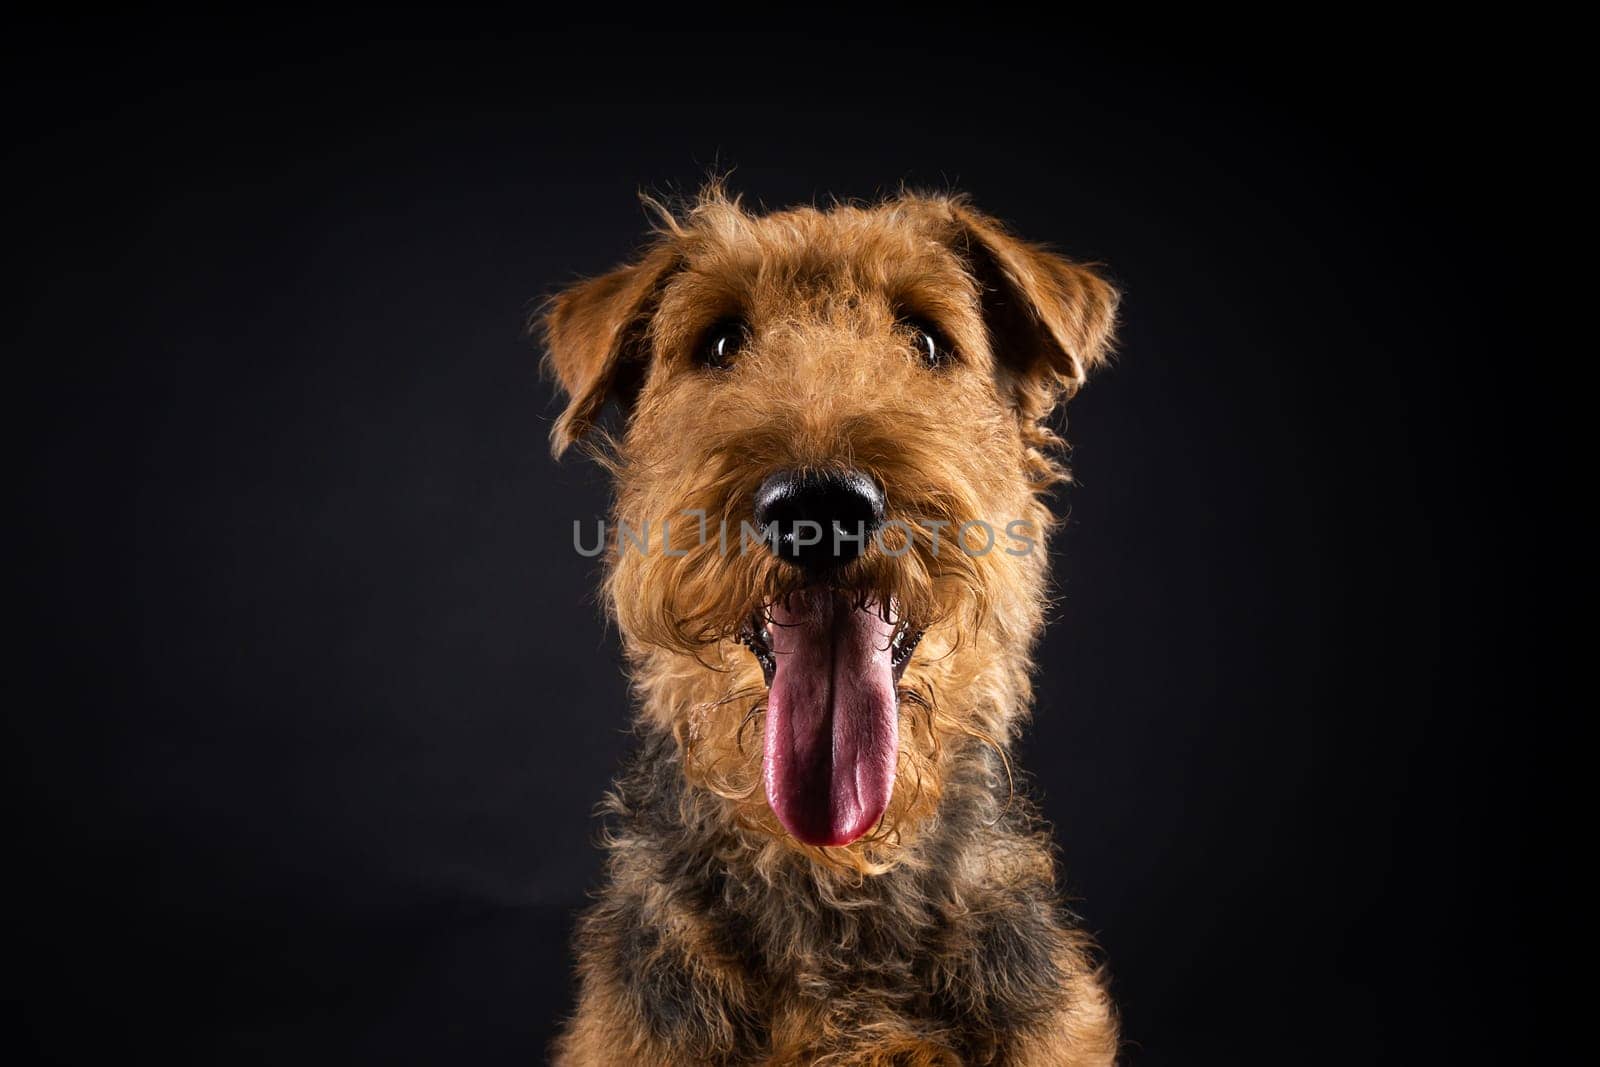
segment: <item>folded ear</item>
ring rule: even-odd
[[[674,249],[659,244],[636,263],[569,287],[548,301],[541,322],[546,353],[544,363],[567,397],[567,405],[551,430],[552,452],[558,457],[592,427],[609,397],[630,401],[642,380],[649,361],[644,342],[649,315],[663,281],[675,268],[679,257]]]
[[[1106,362],[1111,350],[1119,293],[1089,268],[1007,233],[1000,223],[958,202],[951,204],[969,266],[982,289],[983,311],[1004,385],[1011,386],[1024,421],[1035,424],[1078,390],[1093,370]]]

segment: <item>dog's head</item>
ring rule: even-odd
[[[834,864],[880,865],[937,805],[953,739],[1004,746],[1029,701],[1027,662],[1045,604],[1047,489],[1063,478],[1047,417],[1107,357],[1117,294],[1090,270],[1016,238],[956,197],[904,195],[879,204],[750,214],[714,187],[678,216],[664,210],[653,241],[634,264],[569,288],[550,301],[543,318],[548,364],[568,398],[551,436],[557,454],[590,434],[608,400],[620,403],[626,426],[596,450],[615,475],[618,499],[608,539],[608,601],[632,663],[645,717],[678,738],[690,786],[717,794],[736,823]]]

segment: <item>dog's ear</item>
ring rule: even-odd
[[[546,305],[540,324],[545,348],[545,364],[567,397],[567,405],[551,430],[552,452],[558,457],[591,428],[609,398],[615,397],[627,405],[638,391],[649,362],[644,346],[649,315],[663,282],[678,264],[678,252],[664,244],[653,247],[638,262],[574,285],[556,295]]]
[[[1021,416],[1030,423],[1046,418],[1058,403],[1076,393],[1093,370],[1108,361],[1120,294],[1093,270],[1008,233],[1001,224],[958,201],[950,205],[958,228],[957,243],[981,289],[983,312],[1002,379],[1013,391]]]

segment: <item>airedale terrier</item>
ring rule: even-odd
[[[1090,269],[1016,237],[957,196],[902,194],[879,203],[752,213],[715,183],[682,210],[657,205],[655,234],[634,263],[560,292],[541,313],[547,361],[567,400],[551,435],[557,455],[583,438],[614,476],[617,496],[606,553],[606,599],[632,670],[638,705],[639,751],[609,797],[607,883],[579,926],[579,1004],[553,1052],[558,1065],[1109,1064],[1116,1057],[1117,1025],[1092,944],[1058,899],[1048,832],[1016,789],[1007,754],[1030,710],[1030,659],[1047,603],[1048,494],[1066,476],[1050,415],[1108,355],[1118,294]],[[613,399],[626,419],[613,434],[595,425]]]

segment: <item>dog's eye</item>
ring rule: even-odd
[[[745,325],[736,319],[721,320],[707,331],[697,349],[696,359],[701,365],[715,369],[725,369],[731,366],[735,357],[748,341],[748,331]]]
[[[918,356],[931,367],[939,367],[947,364],[953,360],[952,348],[941,333],[929,323],[918,319],[906,320],[905,326],[909,330],[914,348]]]

